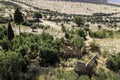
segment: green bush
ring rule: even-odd
[[[80,50],[85,46],[84,39],[76,35],[71,39],[71,41],[74,45],[74,47],[76,50]]]
[[[110,72],[112,73],[110,73],[109,71],[107,74],[107,80],[119,80],[120,78],[120,77],[119,73]]]
[[[99,45],[95,43],[95,42],[94,40],[91,44],[90,42],[90,47],[92,52],[100,52],[100,46]]]
[[[106,64],[108,68],[114,71],[119,71],[120,69],[120,53],[117,54],[113,56],[108,58]]]
[[[55,49],[51,49],[47,48],[43,47],[45,48],[41,48],[40,52],[40,56],[41,60],[40,62],[41,66],[44,66],[55,65],[55,64],[60,62],[59,54]]]
[[[114,36],[114,32],[112,31],[108,31],[108,37],[113,38]]]
[[[26,65],[26,61],[22,58],[23,57],[18,54],[14,52],[8,52],[6,53],[0,52],[0,80],[18,80],[19,79],[21,74],[22,74],[27,70],[27,66],[24,65]]]
[[[23,56],[25,56],[27,54],[28,50],[28,46],[24,45],[25,46],[20,46],[19,49],[19,53]]]
[[[49,70],[47,74],[45,76],[41,75],[40,77],[43,77],[38,80],[40,80],[44,79],[42,80],[46,79],[44,80],[78,80],[78,75],[73,71],[66,71],[63,69],[51,69],[53,70]]]
[[[81,27],[85,25],[85,19],[79,16],[77,16],[74,18],[74,22],[79,26],[77,27]]]
[[[64,24],[61,24],[62,30],[64,32],[66,32],[66,28],[65,28]]]
[[[77,32],[79,36],[84,38],[86,41],[86,35],[87,37],[86,31],[82,29],[79,29]]]
[[[36,24],[37,28],[45,29],[44,28],[46,27],[44,25],[40,25]]]
[[[43,32],[40,36],[40,38],[44,41],[53,41],[53,39],[54,39],[52,35],[50,35],[47,33]]]
[[[107,37],[107,33],[104,29],[103,31],[98,31],[94,32],[90,31],[89,32],[90,37],[95,38],[106,38]]]
[[[0,41],[0,45],[4,51],[8,51],[9,49],[9,43],[7,39],[8,38],[4,38],[4,39]]]
[[[69,33],[65,32],[65,38],[68,39],[69,39]]]
[[[42,12],[35,12],[34,14],[34,18],[35,16],[37,23],[38,21],[38,26],[39,24],[39,19],[41,19],[43,17],[41,13]]]
[[[100,75],[96,78],[99,80],[107,80],[108,77],[104,69],[100,68],[98,68],[98,75]]]
[[[62,44],[62,41],[60,39],[56,38],[53,42],[53,47],[58,50],[59,53],[60,49],[60,48]]]
[[[33,53],[34,51],[38,52],[39,48],[38,50],[39,46],[39,44],[37,43],[31,43],[30,48],[30,49]]]
[[[4,24],[10,22],[10,19],[8,18],[0,17],[0,24]]]
[[[78,80],[90,80],[89,76],[83,75],[81,76],[80,76]]]
[[[120,77],[119,73],[112,72],[110,71],[106,71],[106,70],[102,68],[98,68],[98,76],[94,76],[91,78],[95,78],[90,80],[119,80],[120,78]]]
[[[7,37],[7,28],[4,26],[0,26],[0,39],[3,39],[6,35]]]
[[[26,20],[21,24],[27,26],[31,26],[32,24],[28,21]]]

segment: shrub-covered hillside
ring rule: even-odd
[[[120,78],[120,35],[119,37],[120,31],[120,18],[113,15],[117,14],[119,13],[97,13],[90,15],[86,15],[66,14],[52,11],[44,9],[40,9],[40,8],[25,4],[25,3],[1,1],[0,6],[0,80],[119,80]],[[20,7],[18,6],[23,5]]]

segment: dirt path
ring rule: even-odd
[[[86,38],[87,38],[86,42],[85,40],[86,46],[89,46],[92,41],[93,43],[93,40],[88,34]]]

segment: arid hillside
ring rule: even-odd
[[[89,3],[79,2],[65,1],[50,0],[33,0],[35,1],[31,0],[33,1],[26,0],[28,1],[22,0],[21,1],[27,4],[29,4],[36,7],[44,9],[48,9],[53,11],[57,11],[62,13],[73,14],[79,14],[90,15],[94,13],[119,13],[120,11],[120,7],[118,6],[107,5],[103,4],[99,4]]]

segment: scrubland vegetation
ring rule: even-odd
[[[0,61],[0,80],[119,80],[120,78],[120,53],[119,49],[120,38],[119,33],[120,35],[120,17],[110,17],[116,13],[111,14],[95,13],[97,14],[89,15],[70,15],[52,11],[48,10],[43,10],[37,9],[35,8],[36,11],[28,11],[16,5],[9,2],[2,2],[0,4]],[[114,40],[118,41],[118,44],[110,44]],[[76,70],[76,64],[80,68],[80,70]],[[86,64],[79,66],[80,65],[76,63],[78,62],[82,64]],[[7,9],[11,13],[7,13],[5,9]],[[109,38],[109,41],[104,42],[104,40],[108,40]],[[105,45],[107,45],[107,48],[105,48]],[[10,7],[7,6],[8,3]],[[93,26],[96,24],[98,26]],[[25,13],[24,15],[22,14]],[[109,44],[106,43],[108,42]],[[110,46],[113,45],[115,46]]]

